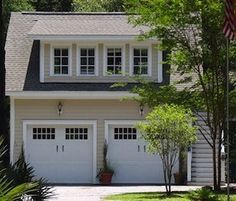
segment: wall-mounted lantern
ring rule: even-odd
[[[59,102],[57,106],[57,110],[59,117],[63,112],[63,106],[61,102]]]

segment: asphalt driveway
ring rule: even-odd
[[[165,191],[165,190],[164,186],[147,185],[143,186],[138,186],[132,185],[134,186],[56,186],[52,189],[54,189],[55,197],[48,200],[51,201],[102,201],[104,197],[108,195],[115,194],[133,192],[152,192],[156,191],[161,192]],[[173,186],[172,190],[175,191],[184,191],[193,190],[201,187],[197,186]]]

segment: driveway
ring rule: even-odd
[[[54,187],[54,189],[55,197],[48,200],[53,201],[100,201],[104,200],[102,198],[108,195],[115,194],[123,193],[136,192],[152,192],[156,191],[161,192],[165,191],[165,190],[164,186],[147,185],[143,186],[138,186],[132,185],[134,186],[58,186]],[[197,186],[173,186],[172,190],[175,191],[183,191],[194,190],[201,187]]]

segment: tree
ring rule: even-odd
[[[167,0],[128,0],[127,3],[128,12],[140,14],[132,17],[130,21],[136,25],[145,25],[150,27],[150,31],[144,34],[142,38],[157,38],[162,40],[162,48],[170,52],[167,62],[173,66],[177,67],[177,69],[181,74],[188,73],[197,75],[199,81],[190,89],[202,95],[203,103],[199,109],[206,111],[207,116],[205,120],[202,116],[200,116],[205,122],[210,130],[206,133],[199,129],[212,149],[214,190],[219,190],[221,182],[221,162],[222,132],[225,126],[226,90],[226,41],[222,33],[224,17],[224,0]],[[231,44],[230,54],[230,61],[235,61],[236,54],[233,54],[235,47],[235,42]],[[231,66],[236,63],[231,62]]]
[[[5,33],[3,17],[3,4],[2,0],[0,0],[0,115],[0,135],[5,135],[6,138],[7,136],[7,128],[6,113],[5,94],[5,48],[4,50],[5,42]]]
[[[74,0],[73,3],[73,9],[74,11],[85,12],[120,12],[124,11],[124,0],[89,0],[91,1],[83,0]]]
[[[155,154],[158,153],[162,161],[164,177],[166,191],[168,195],[171,193],[171,180],[174,166],[177,160],[180,148],[187,148],[191,143],[195,142],[196,138],[196,127],[192,125],[194,119],[191,111],[181,106],[164,104],[156,107],[148,114],[146,118],[146,122],[138,122],[137,127],[141,132],[142,136],[148,143],[148,149],[150,152]]]
[[[55,0],[30,0],[31,4],[35,9],[37,11],[46,11],[63,12],[61,11],[65,12],[72,11],[72,4],[73,0],[59,0],[61,1]]]

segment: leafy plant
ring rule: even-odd
[[[107,142],[104,142],[103,151],[103,168],[101,169],[100,170],[97,175],[97,179],[98,178],[100,179],[102,174],[105,173],[111,173],[112,175],[114,174],[114,170],[113,169],[108,163],[107,158],[108,146]]]
[[[222,137],[222,133],[225,127],[226,112],[226,72],[226,59],[227,55],[226,46],[226,41],[222,31],[224,18],[224,12],[225,3],[221,0],[144,0],[127,0],[125,3],[129,13],[137,15],[130,15],[130,22],[136,26],[148,26],[150,30],[143,34],[139,39],[154,39],[161,40],[161,45],[158,45],[158,49],[172,52],[164,57],[165,63],[170,65],[170,70],[177,73],[178,79],[182,77],[186,82],[185,86],[189,91],[194,91],[200,94],[202,98],[202,110],[197,111],[206,111],[206,118],[200,113],[195,114],[205,122],[200,127],[199,131],[204,137],[209,145],[212,149],[213,173],[213,178],[214,190],[219,190],[221,183],[221,146],[223,142]],[[236,64],[236,56],[235,52],[236,42],[232,40],[229,48],[230,74],[230,80],[232,84],[232,90],[236,88],[235,81],[236,76],[234,71]],[[205,124],[209,129],[204,128]],[[184,96],[183,101],[187,100]],[[207,140],[209,138],[212,140]]]
[[[52,187],[47,185],[45,179],[41,178],[37,180],[34,179],[34,170],[32,166],[29,165],[31,164],[26,163],[24,155],[23,148],[22,151],[18,159],[14,164],[9,166],[6,170],[6,173],[9,179],[10,178],[12,181],[12,185],[19,185],[23,183],[28,182],[36,181],[38,185],[38,188],[32,191],[31,194],[32,199],[34,199],[34,201],[41,201],[47,199],[52,196],[53,196]]]
[[[211,191],[211,190],[206,188],[202,188],[200,189],[199,189],[195,191],[193,191],[188,194],[188,198],[192,201],[219,201],[221,200],[219,196]]]
[[[105,141],[103,149],[103,171],[106,172],[114,173],[114,171],[110,166],[108,163],[107,159],[108,145]]]
[[[173,168],[176,163],[178,155],[180,148],[186,148],[196,140],[196,127],[191,125],[195,119],[192,114],[190,110],[186,109],[182,106],[164,104],[154,108],[147,116],[145,122],[139,122],[136,127],[140,130],[142,136],[148,143],[148,148],[149,152],[159,154],[162,161],[165,185],[166,191],[168,195],[171,193],[171,180],[173,172]]]
[[[38,188],[38,183],[36,182],[22,182],[21,184],[17,185],[13,179],[6,174],[6,168],[4,168],[1,164],[0,169],[0,201],[11,201],[19,199],[21,199],[22,196],[26,194],[32,195],[34,191],[36,191]],[[3,146],[3,138],[0,138],[0,159],[1,159],[3,157],[6,152],[6,148],[7,147]],[[2,161],[0,160],[0,161],[0,164]]]

